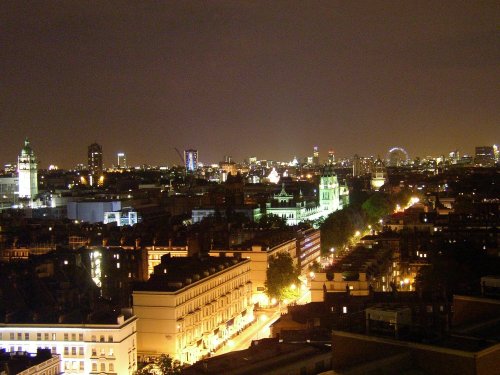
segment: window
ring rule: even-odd
[[[92,348],[92,355],[93,357],[97,356],[96,352],[96,348]]]
[[[24,338],[26,341],[29,341],[29,333],[25,333]]]
[[[51,354],[56,354],[57,353],[56,348],[57,347],[52,347],[51,352],[53,353]]]
[[[44,340],[47,341],[49,340],[49,335],[50,334],[46,333],[44,335]]]
[[[94,335],[91,336],[91,341],[94,342],[96,342],[96,336]]]
[[[74,332],[71,336],[71,340],[74,341],[76,341],[76,335]]]
[[[84,361],[80,361],[79,364],[79,370],[82,371],[84,370]]]
[[[69,355],[69,348],[68,347],[64,347],[64,355],[67,356]]]
[[[101,363],[100,366],[100,370],[101,372],[105,372],[106,371],[105,367],[105,363]]]
[[[37,333],[37,340],[40,341],[41,339],[41,333]]]
[[[10,340],[14,340],[14,333],[10,333]]]
[[[109,372],[114,372],[114,365],[115,364],[111,363],[109,365]]]
[[[69,340],[69,336],[68,333],[64,333],[64,341],[68,341]]]
[[[17,333],[17,340],[22,340],[22,333]]]
[[[106,336],[102,335],[100,337],[100,342],[105,342],[105,337]]]
[[[109,348],[109,356],[112,356],[110,357],[114,356],[114,349],[113,348]]]
[[[79,341],[83,341],[84,339],[83,340],[83,335],[81,332],[79,335]]]
[[[92,365],[92,371],[95,372],[97,371],[97,363],[93,362]]]
[[[108,337],[108,342],[113,342],[113,337],[114,336],[110,335]]]
[[[52,333],[52,341],[56,341],[56,334],[54,333]]]
[[[71,351],[73,356],[76,356],[76,347],[72,347],[72,350]]]
[[[83,347],[79,347],[79,355],[82,356],[84,355],[84,348]]]

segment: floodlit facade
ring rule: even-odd
[[[193,363],[215,350],[223,343],[254,320],[251,293],[250,261],[245,259],[205,257],[173,257],[166,255],[155,269],[154,273],[147,282],[137,286],[133,293],[133,309],[138,318],[138,346],[140,358],[156,357],[164,353],[184,363]]]
[[[286,192],[284,184],[280,193],[274,195],[273,199],[266,204],[266,213],[279,216],[286,221],[287,225],[296,225],[304,221],[314,221],[326,217],[332,213],[343,208],[345,202],[349,202],[345,195],[348,197],[348,190],[342,188],[338,181],[338,178],[332,167],[328,166],[324,170],[320,180],[319,191],[319,202],[315,200],[307,200],[300,196],[296,199],[293,195]]]
[[[23,351],[36,354],[38,348],[50,349],[53,354],[58,354],[61,359],[61,367],[65,374],[106,374],[111,375],[118,374],[122,375],[131,374],[137,369],[137,351],[136,346],[137,342],[136,331],[137,318],[133,315],[126,320],[122,314],[115,324],[0,324],[0,349],[4,349],[8,352]]]
[[[184,151],[184,156],[186,171],[191,173],[196,171],[198,167],[198,151],[193,149],[189,149]]]
[[[37,166],[37,160],[35,155],[30,145],[30,141],[26,137],[25,143],[18,158],[18,168],[19,198],[25,198],[33,200],[38,193]]]

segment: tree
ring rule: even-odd
[[[392,212],[394,205],[387,194],[380,192],[376,192],[367,199],[361,206],[366,216],[368,222],[372,224],[377,223],[379,219],[383,218],[384,216],[388,215]]]
[[[287,228],[286,220],[282,218],[279,216],[272,214],[265,214],[260,218],[259,223],[259,227],[263,229],[283,229]]]
[[[133,375],[173,375],[180,374],[182,367],[179,361],[175,360],[171,357],[162,353],[158,358],[155,359],[153,363],[147,364],[137,370]]]
[[[365,222],[363,212],[361,209],[354,207],[348,207],[330,214],[321,226],[321,234],[322,250],[323,254],[328,253],[331,247],[335,247],[340,248],[349,243],[349,242],[355,231],[359,230],[365,226]]]
[[[268,296],[272,298],[275,298],[280,301],[296,299],[299,295],[300,287],[300,282],[299,278],[300,272],[297,267],[294,266],[292,258],[288,253],[281,252],[269,258],[269,265],[266,273],[267,279],[265,283]]]

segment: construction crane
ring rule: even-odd
[[[181,166],[184,166],[185,162],[184,158],[181,152],[175,147],[174,148],[178,155],[181,161]]]

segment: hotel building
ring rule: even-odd
[[[120,315],[114,323],[98,324],[34,324],[0,323],[0,348],[10,352],[21,352],[36,353],[38,348],[50,349],[52,353],[60,355],[62,371],[66,374],[99,374],[116,375],[133,374],[137,367],[137,358],[136,317]]]
[[[251,301],[252,285],[250,273],[250,261],[246,259],[239,259],[232,257],[211,257],[207,256],[191,257],[173,257],[168,254],[163,256],[159,265],[155,266],[154,271],[149,280],[134,287],[133,296],[133,309],[138,318],[138,336],[139,358],[155,357],[164,353],[184,363],[193,363],[215,350],[224,342],[253,321],[253,305]]]

